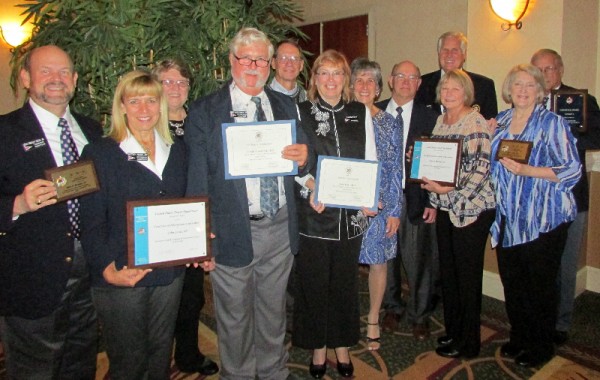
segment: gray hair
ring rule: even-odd
[[[358,75],[362,73],[368,73],[372,74],[375,79],[377,86],[377,90],[378,94],[381,91],[383,84],[381,69],[380,65],[376,61],[371,61],[364,57],[361,57],[354,59],[350,66],[351,70],[350,86],[353,87],[355,81]]]
[[[466,54],[468,45],[468,40],[466,36],[461,32],[454,31],[450,31],[441,35],[438,40],[437,46],[437,50],[438,54],[440,53],[443,43],[446,39],[451,37],[456,38],[460,41],[460,47],[463,54]]]
[[[229,50],[231,54],[237,55],[237,51],[241,46],[245,46],[250,45],[256,42],[260,42],[266,44],[268,48],[269,55],[268,59],[272,59],[274,52],[274,48],[272,43],[268,37],[265,33],[255,28],[248,27],[240,29],[230,43]]]

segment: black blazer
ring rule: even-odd
[[[408,134],[406,141],[406,149],[412,146],[416,138],[430,136],[435,126],[438,115],[430,108],[418,103],[414,101],[413,106]],[[412,224],[417,224],[423,221],[422,217],[425,207],[431,207],[428,192],[420,188],[420,184],[407,181],[405,181],[405,187],[404,191],[407,201],[407,216]],[[407,159],[404,151],[404,178],[409,178],[410,172],[410,163]],[[390,98],[375,104],[378,108],[385,110],[389,104]]]
[[[247,265],[253,260],[253,253],[246,185],[244,179],[226,180],[224,176],[224,157],[221,127],[222,123],[233,123],[231,98],[228,84],[222,88],[211,94],[194,101],[190,106],[185,128],[186,132],[184,138],[188,150],[189,162],[187,196],[208,195],[210,199],[211,227],[217,238],[212,241],[212,252],[217,263],[234,267],[242,267]],[[294,120],[298,123],[297,107],[291,98],[265,87],[264,90],[269,99],[275,120]],[[294,196],[294,176],[284,176],[284,186],[289,216],[289,239],[292,253],[297,253],[299,238],[296,206]],[[314,164],[315,158],[309,145],[309,161],[301,171],[300,175],[306,174]],[[297,143],[307,143],[307,138],[302,129],[297,126]]]
[[[42,208],[38,211],[24,214],[13,222],[12,217],[14,198],[23,191],[24,187],[35,179],[44,178],[44,170],[57,166],[41,126],[28,102],[22,108],[0,117],[0,139],[2,146],[0,150],[0,315],[12,315],[32,319],[43,317],[55,310],[64,292],[71,268],[74,246],[70,231],[66,201]],[[102,131],[99,123],[83,116],[73,114],[89,143],[101,137]]]
[[[143,165],[135,161],[130,161],[117,142],[108,137],[87,145],[83,151],[81,159],[88,159],[94,162],[100,185],[100,191],[81,198],[81,222],[82,232],[81,239],[92,280],[92,286],[103,287],[113,287],[104,280],[102,272],[113,260],[118,270],[127,264],[127,245],[126,202],[132,200],[179,198],[185,196],[187,169],[185,147],[182,141],[177,141],[171,146],[169,156],[162,174],[162,180]],[[136,287],[167,285],[183,272],[183,266],[155,269],[136,284]]]
[[[577,140],[576,144],[582,168],[582,175],[580,179],[573,189],[573,193],[576,201],[578,211],[587,211],[589,208],[589,186],[587,177],[585,151],[595,149],[600,149],[600,110],[596,98],[588,93],[586,106],[587,108],[588,130],[585,132],[581,132],[575,128],[571,128],[572,133]],[[573,87],[563,84],[561,84],[560,90],[576,90]]]
[[[479,112],[487,119],[494,118],[498,113],[497,101],[495,88],[493,80],[482,75],[466,71],[464,72],[469,75],[473,83],[475,92],[475,99],[472,107],[479,106]],[[436,88],[441,77],[441,69],[421,76],[422,82],[416,94],[415,101],[419,103],[424,104],[433,109],[437,114],[441,114],[440,104],[435,102],[436,96]]]

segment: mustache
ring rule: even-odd
[[[49,87],[49,86],[65,88],[66,86],[66,84],[64,82],[60,81],[52,81],[54,82],[49,82],[45,84],[45,87]]]
[[[251,75],[260,75],[260,72],[257,70],[253,69],[249,69],[244,72],[244,74]]]

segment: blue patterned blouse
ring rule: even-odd
[[[492,157],[496,156],[501,139],[528,141],[534,142],[528,165],[539,167],[551,167],[559,179],[558,183],[544,179],[525,176],[517,176],[511,173],[497,160],[492,161],[492,180],[496,189],[497,211],[495,221],[491,228],[492,247],[497,246],[500,233],[500,224],[502,216],[506,218],[504,239],[501,244],[504,248],[532,241],[538,238],[540,233],[547,233],[563,223],[571,221],[575,218],[577,211],[572,189],[581,176],[581,166],[576,148],[576,140],[573,136],[567,123],[563,118],[537,105],[520,135],[513,135],[508,132],[513,117],[514,109],[503,111],[497,117],[498,127],[492,142]]]
[[[377,151],[377,157],[381,164],[380,200],[382,207],[378,215],[371,219],[369,226],[363,237],[359,260],[363,264],[382,264],[395,257],[397,253],[397,233],[389,238],[385,236],[385,231],[388,217],[400,217],[401,209],[400,195],[402,191],[403,157],[401,153],[403,145],[403,131],[395,124],[393,116],[386,112],[380,110],[373,118]]]

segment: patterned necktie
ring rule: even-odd
[[[276,176],[269,177],[260,177],[260,200],[261,210],[268,218],[273,218],[279,208],[279,196],[278,181]],[[252,97],[251,99],[256,105],[255,121],[267,121],[266,116],[262,107],[260,97]]]
[[[58,125],[61,129],[60,139],[61,145],[61,151],[64,165],[67,165],[75,163],[79,160],[79,156],[76,145],[72,137],[69,126],[66,119],[60,117]],[[67,201],[67,205],[72,234],[75,238],[79,239],[80,235],[79,216],[79,201],[76,197]]]
[[[548,106],[549,96],[546,96],[543,98],[542,105],[545,109],[549,109]]]

